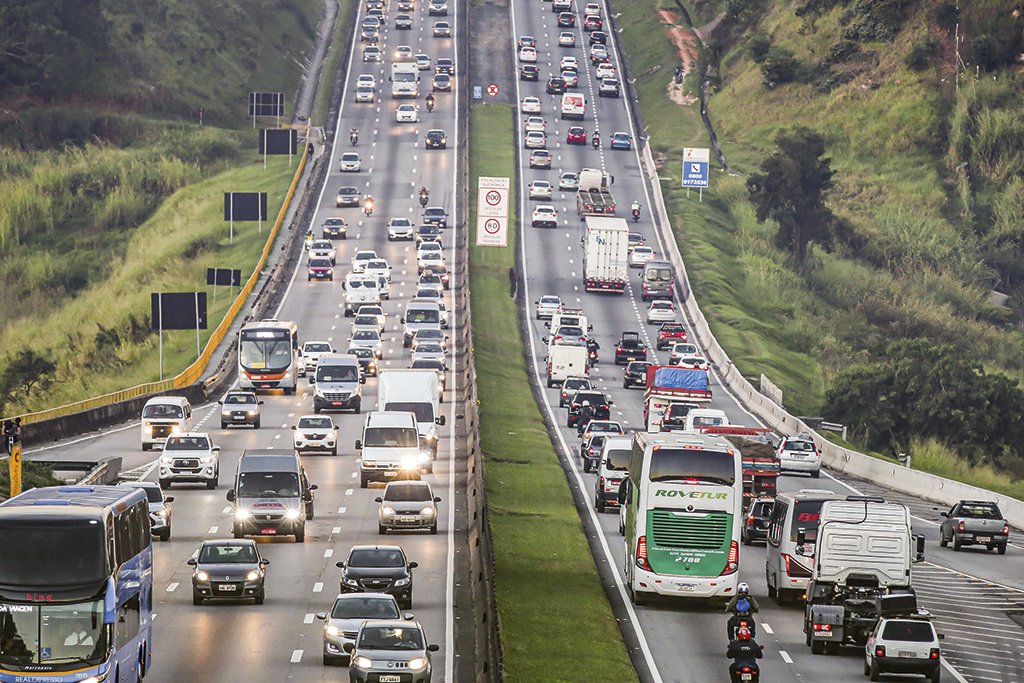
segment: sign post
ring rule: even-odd
[[[684,148],[681,179],[681,186],[687,188],[687,195],[690,188],[698,188],[700,201],[702,202],[702,189],[709,187],[709,166],[710,150],[706,148]]]
[[[20,441],[15,441],[11,448],[9,460],[10,486],[10,496],[13,497],[19,495],[22,489],[22,445]]]
[[[477,223],[476,240],[476,246],[491,246],[508,247],[508,222],[510,183],[509,177],[486,177],[480,176],[478,181]]]

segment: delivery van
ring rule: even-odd
[[[446,421],[444,416],[439,414],[440,396],[438,376],[434,371],[429,369],[417,370],[385,370],[380,373],[378,384],[378,410],[393,411],[409,411],[415,415],[419,434],[431,457],[421,468],[425,472],[433,472],[433,460],[436,456],[439,439],[439,426],[443,426]]]
[[[361,452],[360,463],[360,488],[367,488],[371,481],[385,482],[400,479],[420,480],[420,472],[430,455],[428,450],[422,448],[415,416],[409,411],[375,411],[367,414],[361,438],[355,442],[355,449]]]
[[[561,107],[560,109],[561,119],[567,119],[584,120],[586,109],[586,102],[585,98],[582,94],[575,92],[567,92],[562,95]]]
[[[187,398],[178,396],[160,396],[149,399],[144,406],[141,416],[141,443],[143,452],[149,450],[155,445],[165,443],[168,437],[173,434],[182,434],[191,431],[192,421],[192,413],[190,404]]]
[[[244,451],[239,460],[233,487],[227,493],[227,500],[234,505],[232,531],[235,538],[250,536],[293,536],[296,542],[304,542],[305,521],[314,517],[314,492],[318,487],[309,483],[298,454],[289,449],[257,449]]]

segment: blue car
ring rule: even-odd
[[[612,149],[631,150],[632,146],[632,142],[629,134],[622,132],[615,132],[612,136],[610,145]]]

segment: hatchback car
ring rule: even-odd
[[[418,226],[415,232],[415,240],[417,244],[425,242],[441,242],[441,231],[438,225],[430,224],[423,224]]]
[[[560,190],[577,191],[579,187],[579,177],[578,173],[572,172],[564,172],[559,176],[558,187]]]
[[[616,132],[612,134],[610,146],[612,150],[632,150],[632,140],[628,133],[622,132]]]
[[[602,44],[606,44],[607,40],[607,33],[600,30],[596,30],[589,33],[589,45]]]
[[[150,528],[152,536],[156,537],[164,543],[170,539],[171,531],[172,505],[170,505],[174,500],[173,496],[165,497],[162,490],[157,483],[141,481],[127,481],[118,483],[118,486],[143,489],[147,497],[151,525]]]
[[[609,97],[618,98],[620,95],[620,82],[615,78],[608,77],[601,80],[598,90],[599,97]]]
[[[344,219],[332,217],[324,220],[321,230],[321,237],[325,239],[347,239],[347,224]]]
[[[596,65],[605,61],[609,58],[607,47],[603,44],[596,44],[591,47],[590,60],[593,65]]]
[[[378,63],[382,61],[382,55],[380,49],[375,46],[368,46],[363,48],[362,57],[362,62],[373,63]]]
[[[741,539],[744,545],[751,545],[756,542],[766,542],[769,525],[774,506],[774,498],[754,498],[750,503],[746,510],[744,518],[744,524],[741,530]]]
[[[585,145],[587,142],[587,132],[582,126],[571,126],[568,128],[566,140],[567,144],[572,144]]]
[[[437,505],[442,499],[434,495],[428,482],[422,481],[393,481],[387,483],[383,495],[374,500],[380,504],[378,515],[378,533],[383,534],[390,530],[407,529],[425,529],[436,535],[438,527],[438,512]]]
[[[430,272],[425,272],[419,275],[417,282],[417,289],[434,289],[438,291],[443,291],[446,287],[444,281],[436,273]]]
[[[414,228],[412,223],[407,217],[393,217],[388,220],[387,227],[387,238],[389,241],[400,240],[410,240],[414,239]]]
[[[537,40],[534,36],[528,35],[521,35],[517,40],[517,48],[530,47],[536,48],[537,44]]]
[[[534,64],[521,64],[519,71],[519,76],[521,81],[539,81],[540,72],[539,68]]]
[[[535,47],[531,46],[526,46],[519,49],[518,57],[520,62],[531,63],[537,63],[537,51]]]
[[[656,300],[651,303],[646,315],[647,324],[653,324],[676,321],[676,311],[674,303],[669,300]]]
[[[309,250],[309,258],[324,258],[330,261],[331,265],[335,265],[337,253],[332,241],[327,239],[315,239],[311,244]]]
[[[943,637],[936,633],[933,624],[924,618],[883,618],[878,621],[865,643],[863,671],[873,681],[878,681],[881,675],[891,673],[905,674],[916,673],[924,676],[934,683],[938,683],[941,675],[941,650],[939,641]]]
[[[601,17],[592,15],[585,17],[583,27],[585,32],[600,31],[603,27],[603,21]]]
[[[401,606],[407,609],[411,608],[413,599],[413,570],[419,565],[415,562],[409,562],[401,546],[379,545],[359,545],[352,548],[347,559],[335,564],[343,570],[340,580],[340,593],[367,592],[380,592],[393,595]]]
[[[354,152],[347,152],[342,154],[339,164],[339,172],[359,172],[361,168],[361,159],[359,154]]]
[[[426,133],[425,142],[425,148],[430,149],[445,149],[447,146],[447,136],[444,130],[436,129],[431,129]]]
[[[657,350],[661,350],[673,346],[675,343],[688,341],[688,334],[686,328],[682,323],[676,322],[668,322],[661,325],[657,333],[656,346]]]
[[[613,79],[617,77],[617,74],[614,66],[609,63],[601,63],[596,67],[595,76],[599,79]]]
[[[549,181],[542,180],[533,180],[529,186],[529,198],[532,200],[551,200],[552,196],[552,187]]]
[[[551,205],[539,205],[532,211],[531,227],[544,227],[555,228],[558,224],[558,214],[555,208]]]
[[[364,621],[384,619],[398,620],[403,618],[399,606],[393,596],[382,593],[352,593],[338,595],[330,611],[317,613],[316,618],[324,622],[323,635],[323,665],[348,664],[350,657],[344,648],[346,644],[353,644]],[[413,615],[408,614],[403,617],[407,620],[412,620]]]
[[[351,260],[351,268],[353,273],[363,273],[368,262],[379,258],[374,250],[357,250]]]
[[[339,188],[336,197],[336,207],[356,207],[360,206],[361,200],[361,194],[357,188],[350,186],[344,186]]]
[[[395,48],[393,59],[396,63],[414,62],[414,53],[412,47],[407,45],[400,45]]]
[[[363,329],[367,329],[374,330],[380,333],[384,333],[384,326],[381,319],[377,316],[369,314],[364,314],[358,313],[354,316],[352,327],[353,331]]]
[[[298,365],[298,376],[308,376],[311,382],[315,382],[315,373],[320,357],[326,354],[336,352],[330,342],[318,340],[310,340],[303,343],[299,353],[301,360]]]
[[[551,169],[552,158],[550,152],[542,149],[543,150],[534,150],[530,153],[529,162],[530,169]]]
[[[299,418],[298,423],[290,428],[294,431],[293,438],[293,446],[295,451],[300,454],[304,453],[319,452],[327,453],[333,456],[337,454],[337,438],[338,427],[334,425],[331,416],[307,415]]]
[[[546,124],[542,116],[528,116],[524,122],[524,130],[527,132],[546,132]]]
[[[307,282],[317,280],[333,281],[333,265],[329,259],[325,258],[310,258],[307,262]]]
[[[553,295],[545,295],[540,297],[535,303],[535,315],[538,320],[545,319],[551,320],[554,314],[562,309],[562,303],[560,297]]]
[[[560,72],[560,76],[565,82],[567,88],[577,88],[579,81],[579,79],[577,71],[570,69],[565,69]]]
[[[433,341],[424,341],[413,345],[411,355],[412,360],[432,360],[445,362],[447,355],[443,344]]]
[[[355,103],[374,103],[376,92],[372,86],[362,85],[357,85],[355,91]]]
[[[419,109],[417,105],[409,104],[402,104],[397,107],[395,115],[396,122],[401,123],[414,123],[419,121]]]
[[[820,478],[821,458],[820,452],[812,439],[808,436],[799,436],[782,439],[777,450],[780,463],[781,472],[806,472],[813,478]]]
[[[563,70],[567,69],[578,70],[578,59],[574,56],[563,56],[559,63],[559,69]]]
[[[672,345],[669,359],[669,363],[674,365],[678,363],[680,359],[690,357],[701,355],[699,349],[695,344],[687,342],[680,342]]]
[[[655,252],[651,247],[643,246],[637,246],[629,251],[629,268],[641,268],[649,261],[655,258]]]
[[[439,328],[424,328],[418,330],[414,333],[412,343],[414,348],[418,343],[429,342],[434,342],[439,344],[446,349],[450,338]]]
[[[557,27],[568,28],[575,27],[576,23],[575,16],[572,12],[562,12],[557,16]]]
[[[623,380],[623,388],[627,389],[635,387],[645,388],[647,381],[647,369],[654,364],[646,361],[630,361],[627,365],[624,371]]]
[[[431,653],[440,650],[437,644],[427,644],[422,627],[415,621],[364,621],[353,644],[346,644],[345,648],[351,655],[349,678],[350,683],[386,683],[390,681],[397,683],[431,683]]]
[[[441,37],[452,37],[452,28],[450,23],[446,21],[438,21],[433,24],[432,31],[432,36],[436,38]]]
[[[553,76],[548,79],[545,87],[547,94],[562,94],[567,90],[567,85],[564,79],[560,76]]]
[[[254,540],[250,539],[209,540],[202,544],[195,555],[186,562],[192,568],[193,605],[199,605],[209,599],[237,599],[251,598],[258,604],[264,604],[266,568],[270,561],[262,557]]]
[[[440,73],[435,73],[432,79],[432,90],[438,91],[451,92],[453,85],[451,75]]]
[[[582,435],[583,440],[588,439],[591,433],[603,433],[611,435],[625,435],[625,431],[621,423],[617,421],[606,419],[593,419],[587,426]]]
[[[576,37],[574,33],[568,31],[559,33],[558,43],[560,47],[565,47],[572,48],[576,46]]]
[[[221,407],[220,423],[221,429],[225,429],[230,425],[248,425],[258,429],[261,423],[261,412],[260,407],[263,403],[252,390],[233,390],[226,393],[222,399],[218,402]]]
[[[523,98],[520,104],[520,109],[521,113],[539,113],[541,110],[541,103],[539,98],[533,96],[529,96]]]

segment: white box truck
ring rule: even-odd
[[[429,369],[408,369],[406,370],[384,370],[380,372],[378,383],[378,410],[387,411],[407,411],[415,414],[419,432],[424,444],[424,455],[421,470],[428,473],[433,472],[433,461],[436,456],[439,438],[439,427],[445,424],[445,417],[439,412],[440,396],[440,386],[436,372]]]
[[[624,219],[600,216],[587,216],[584,240],[584,254],[583,275],[585,290],[589,292],[608,292],[621,293],[625,290],[628,274],[628,225]]]
[[[392,64],[390,78],[393,98],[418,98],[419,94],[419,69],[415,63],[396,63]]]
[[[554,345],[549,348],[547,359],[547,386],[552,387],[562,382],[567,378],[573,376],[584,376],[589,374],[588,354],[586,346]]]

